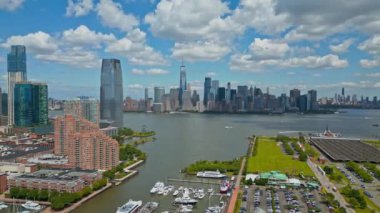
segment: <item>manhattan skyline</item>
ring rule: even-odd
[[[251,85],[263,88],[269,87],[271,92],[278,95],[283,92],[295,88],[305,91],[312,89],[318,90],[318,96],[330,96],[340,92],[341,87],[346,88],[346,93],[369,96],[376,96],[380,87],[380,25],[380,3],[376,1],[337,1],[333,2],[321,1],[316,3],[266,0],[259,4],[253,1],[224,1],[214,0],[205,2],[199,1],[113,1],[109,0],[93,1],[89,0],[79,1],[69,1],[56,2],[32,1],[0,1],[0,25],[3,26],[0,35],[0,86],[4,92],[7,88],[6,56],[12,45],[25,45],[27,50],[28,76],[32,76],[31,81],[46,82],[49,86],[49,96],[55,98],[71,98],[81,95],[99,97],[101,58],[117,58],[121,60],[123,75],[124,96],[143,97],[145,86],[152,91],[154,86],[164,86],[167,90],[172,87],[178,87],[181,61],[186,65],[187,81],[193,89],[202,95],[204,77],[209,76],[222,82],[231,82],[231,87],[238,85]]]

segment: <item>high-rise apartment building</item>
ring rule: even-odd
[[[18,127],[27,127],[43,125],[48,125],[48,86],[43,83],[35,83],[25,82],[23,83],[16,83],[14,87],[14,103],[13,107],[14,113],[14,125]]]
[[[119,127],[123,127],[123,93],[122,72],[120,60],[116,59],[103,59],[102,62],[101,75],[100,98],[100,119],[112,122],[112,126]]]
[[[12,126],[12,124],[13,126],[15,121],[14,112],[14,88],[16,83],[20,82],[24,82],[27,80],[26,55],[26,50],[25,46],[21,45],[12,45],[11,47],[11,51],[8,55],[7,57],[8,73],[8,125]]]
[[[100,117],[99,114],[99,102],[93,98],[85,97],[79,97],[75,99],[67,101],[64,104],[64,114],[71,114],[78,117],[82,117],[89,121],[90,121],[96,124],[99,124]]]
[[[103,131],[99,130],[98,125],[81,117],[76,117],[72,115],[63,115],[65,116],[60,116],[55,119],[55,130],[54,153],[57,155],[64,155],[68,157],[68,163],[71,168],[77,168],[85,170],[107,170],[111,169],[117,165],[119,161],[119,145],[117,141],[107,136]]]

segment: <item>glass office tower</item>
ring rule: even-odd
[[[14,89],[14,125],[18,127],[28,127],[46,125],[48,124],[48,88],[46,84],[40,83],[32,83],[27,82],[23,83],[16,83]]]
[[[25,46],[21,45],[12,45],[11,47],[11,51],[8,55],[7,59],[8,71],[8,125],[12,126],[13,125],[14,125],[14,94],[13,95],[15,84],[18,82],[23,82],[27,81],[26,58],[26,50]]]
[[[109,122],[112,122],[112,126],[119,127],[123,127],[123,95],[122,72],[121,67],[120,60],[116,59],[102,59],[101,77],[100,98],[100,116],[101,120],[105,120]]]

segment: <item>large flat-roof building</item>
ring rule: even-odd
[[[73,193],[82,190],[86,186],[90,185],[95,181],[101,179],[102,177],[101,173],[94,171],[80,171],[58,170],[48,170],[44,169],[33,173],[19,176],[9,176],[8,181],[9,188],[16,187],[31,189],[44,190]]]

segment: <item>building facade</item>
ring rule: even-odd
[[[112,125],[116,127],[123,127],[123,95],[122,72],[121,67],[120,60],[116,59],[102,59],[101,77],[100,98],[100,120],[106,120],[112,122]]]
[[[84,97],[80,97],[78,98],[73,100],[67,101],[64,103],[64,114],[71,114],[78,117],[82,117],[89,121],[90,121],[96,124],[99,124],[100,115],[99,114],[99,102],[96,100],[92,98]]]
[[[26,82],[24,83],[16,83],[14,87],[14,95],[13,99],[14,103],[13,107],[14,115],[14,125],[17,127],[28,127],[46,125],[48,124],[48,88],[46,84],[42,83],[32,83]]]
[[[55,123],[55,135],[54,153],[57,155],[64,155],[68,157],[68,163],[71,168],[78,168],[86,170],[108,170],[113,168],[119,163],[119,145],[117,141],[109,137],[102,131],[101,131],[97,125],[81,117],[75,117],[72,115],[64,115],[66,116],[56,118]]]
[[[27,77],[26,54],[26,50],[25,46],[21,45],[12,45],[11,47],[11,51],[8,55],[7,57],[8,75],[8,125],[12,126],[14,123],[14,90],[15,84],[19,82],[23,82],[27,81]]]

